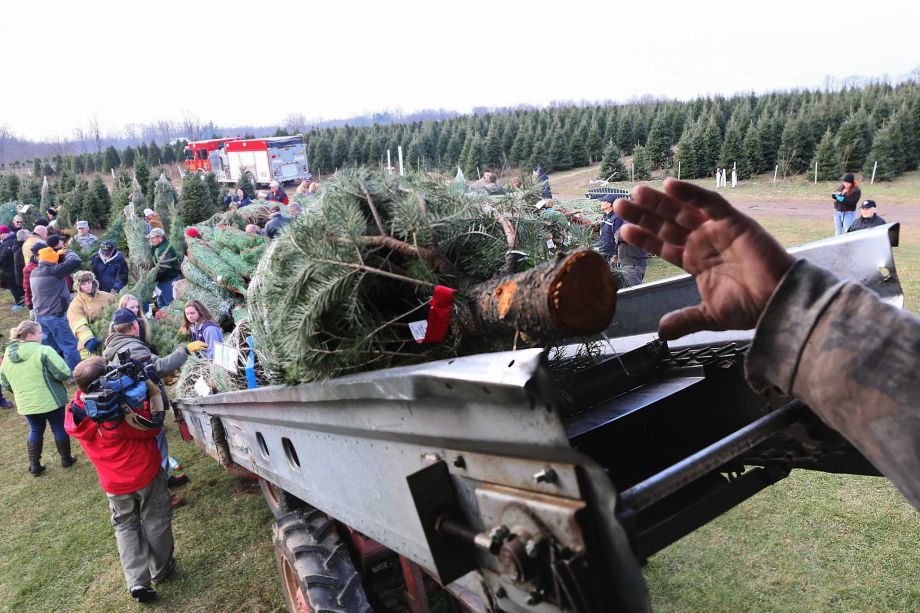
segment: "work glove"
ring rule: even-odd
[[[202,341],[194,341],[187,344],[186,348],[189,354],[191,354],[199,351],[203,351],[208,348],[208,344]]]
[[[88,351],[92,353],[96,353],[99,348],[101,347],[102,343],[98,338],[94,337],[90,337],[85,343],[85,347]]]

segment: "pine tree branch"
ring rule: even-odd
[[[383,224],[382,219],[377,209],[371,196],[363,182],[361,182],[361,188],[368,204],[377,226],[380,232],[381,236],[388,236]]]
[[[430,248],[414,246],[389,236],[369,236],[358,238],[359,244],[376,247],[383,247],[400,253],[407,256],[426,260],[436,267],[440,272],[453,275],[457,273],[456,269],[452,263],[441,255],[435,250]]]
[[[395,274],[365,265],[326,259],[315,258],[311,259],[315,262],[347,267],[383,276],[405,282],[427,287],[435,287],[434,284],[404,276]]]

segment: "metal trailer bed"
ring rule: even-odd
[[[261,478],[277,513],[291,509],[283,501],[301,501],[334,519],[353,537],[352,560],[367,571],[367,550],[398,553],[410,584],[411,609],[423,612],[424,575],[430,576],[470,611],[561,611],[648,610],[649,600],[640,569],[646,558],[798,468],[865,474],[878,473],[855,449],[796,400],[758,397],[743,382],[743,359],[753,331],[699,333],[666,345],[654,336],[660,315],[699,300],[693,279],[683,276],[621,290],[616,315],[597,354],[577,357],[578,342],[570,346],[570,367],[554,375],[541,349],[479,355],[360,374],[293,387],[269,387],[178,402],[197,444],[227,466],[239,466]],[[791,250],[875,290],[883,299],[901,307],[903,299],[890,247],[897,245],[898,225],[891,224]],[[287,593],[293,610],[304,593],[296,589]],[[361,610],[340,599],[338,610]],[[285,539],[283,520],[275,539]]]

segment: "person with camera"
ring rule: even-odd
[[[842,184],[832,195],[835,212],[835,236],[845,234],[854,221],[856,208],[861,198],[861,190],[857,181],[853,173],[846,173],[842,178]]]
[[[90,327],[91,323],[101,318],[104,310],[116,301],[117,297],[113,294],[99,289],[99,284],[93,272],[85,271],[80,271],[73,276],[77,285],[77,291],[67,310],[67,317],[70,328],[77,340],[77,348],[80,352],[80,358],[84,359],[101,350],[102,341],[96,337]]]
[[[137,316],[134,312],[126,308],[120,308],[113,315],[112,323],[114,332],[105,341],[105,347],[102,356],[110,365],[117,365],[121,363],[120,355],[127,351],[131,358],[142,363],[151,363],[157,375],[162,376],[179,371],[191,353],[208,349],[207,343],[200,341],[194,341],[179,347],[168,356],[158,358],[139,337],[140,327]],[[157,444],[161,454],[161,463],[164,473],[168,473],[168,447],[164,426],[157,438]],[[188,478],[184,475],[171,478],[170,487],[177,487],[187,482]],[[174,507],[182,506],[186,501],[174,496],[171,501]]]
[[[5,350],[0,370],[0,385],[13,393],[18,412],[26,418],[29,426],[27,441],[27,450],[30,474],[37,477],[46,469],[41,463],[45,426],[50,424],[63,468],[67,468],[77,461],[71,454],[71,443],[64,427],[64,406],[67,401],[67,392],[63,383],[70,378],[71,372],[64,360],[51,348],[41,344],[42,328],[39,323],[26,319],[10,331],[11,344]]]
[[[73,373],[78,389],[65,414],[65,429],[78,441],[97,471],[99,483],[107,497],[123,572],[131,596],[141,604],[156,599],[155,585],[164,582],[175,571],[174,544],[171,524],[172,516],[165,471],[161,469],[161,458],[156,443],[156,437],[161,430],[162,404],[158,415],[151,410],[151,395],[159,392],[146,385],[137,392],[138,373],[124,369],[125,373],[113,372],[102,357],[92,356],[81,362]]]

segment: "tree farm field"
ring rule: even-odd
[[[920,611],[920,516],[884,478],[826,474],[796,470],[791,475],[651,558],[644,571],[655,611]],[[125,590],[106,502],[93,469],[75,442],[76,466],[61,469],[52,445],[46,442],[43,461],[48,468],[40,479],[28,475],[25,449],[26,423],[14,410],[0,412],[0,611],[81,611],[104,612],[141,611]],[[169,426],[170,454],[179,459],[192,482],[177,491],[189,504],[177,510],[173,522],[179,566],[176,576],[159,589],[159,599],[147,610],[180,612],[243,611],[284,611],[271,542],[271,517],[254,482],[227,474],[209,455],[179,438],[176,426]],[[721,190],[731,202],[765,225],[785,247],[833,235],[829,184],[814,185],[799,179],[772,186],[772,175]],[[886,185],[863,185],[863,196],[878,201],[880,216],[902,224],[895,260],[909,310],[920,312],[920,172],[911,172]],[[555,194],[573,197],[582,195],[589,176],[584,169],[550,176]],[[24,317],[12,312],[9,292],[0,294],[0,331],[4,345],[10,328]],[[648,281],[680,273],[678,269],[657,258],[650,262]]]

